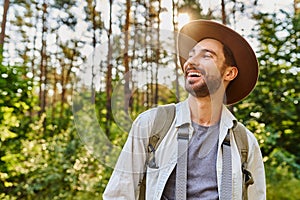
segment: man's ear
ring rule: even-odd
[[[235,79],[237,77],[238,73],[238,68],[234,66],[230,66],[225,69],[224,78],[225,81],[231,81]]]

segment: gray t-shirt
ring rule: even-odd
[[[189,144],[188,154],[187,179],[187,199],[192,200],[196,199],[207,200],[218,200],[218,192],[217,179],[216,166],[217,154],[219,130],[219,124],[209,127],[202,126],[193,122],[192,126],[193,125],[195,132]],[[171,200],[175,199],[176,166],[168,180],[163,193],[162,200]]]

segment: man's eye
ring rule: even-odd
[[[204,58],[212,58],[213,57],[211,53],[205,53],[204,56]]]

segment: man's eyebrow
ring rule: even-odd
[[[200,51],[207,52],[208,52],[212,54],[217,57],[217,53],[215,51],[208,49],[203,49]]]
[[[195,53],[195,49],[193,47],[189,52],[189,54],[194,53]]]
[[[217,57],[217,53],[214,51],[210,49],[201,49],[200,52],[202,53],[206,53],[207,52],[212,54]],[[195,53],[195,49],[194,48],[190,50],[189,53],[190,54],[191,53]]]

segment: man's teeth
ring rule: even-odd
[[[189,71],[188,76],[196,77],[200,77],[201,75],[201,73],[197,72],[190,72]]]

